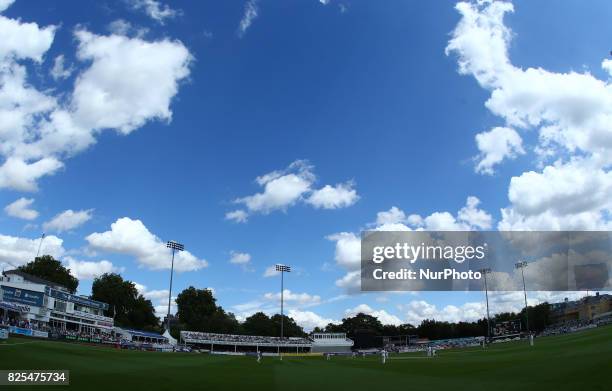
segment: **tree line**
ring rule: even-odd
[[[340,324],[331,323],[323,328],[317,327],[312,332],[343,332],[355,342],[355,348],[382,346],[384,337],[405,336],[416,336],[433,340],[483,336],[487,336],[487,317],[471,322],[462,321],[456,322],[439,321],[434,319],[425,319],[417,326],[408,323],[399,325],[384,325],[376,317],[362,313],[350,317],[344,318]],[[550,305],[546,302],[534,306],[530,306],[518,313],[510,312],[500,313],[492,316],[489,323],[492,329],[495,323],[520,319],[522,331],[526,331],[527,323],[530,331],[542,332],[550,323]]]
[[[240,322],[233,313],[225,310],[218,304],[211,291],[190,286],[179,293],[176,299],[177,309],[176,316],[171,319],[171,334],[177,338],[181,330],[248,335],[280,336],[281,314],[270,316],[260,311]],[[472,322],[450,322],[426,319],[416,326],[411,324],[391,325],[384,325],[376,317],[362,313],[345,318],[338,324],[329,324],[323,328],[317,327],[313,332],[342,332],[355,341],[357,347],[381,346],[384,336],[404,336],[409,335],[432,339],[444,339],[481,336],[487,335],[487,319],[483,318]],[[113,317],[116,326],[160,332],[165,328],[156,315],[152,302],[139,293],[133,281],[125,280],[117,273],[106,273],[94,278],[91,299],[109,303],[109,308],[105,312],[106,316]],[[72,293],[76,292],[79,282],[61,262],[48,255],[44,255],[18,269],[24,272],[66,286]],[[542,303],[517,313],[502,313],[494,315],[491,319],[491,326],[497,322],[520,319],[524,330],[528,318],[530,331],[542,331],[550,322],[550,307],[548,303]],[[298,337],[306,335],[305,331],[290,317],[283,315],[284,337]]]

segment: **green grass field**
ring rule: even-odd
[[[126,351],[59,342],[12,338],[0,345],[0,369],[69,369],[72,389],[116,391],[130,389],[163,390],[195,388],[213,390],[365,390],[496,390],[612,390],[612,326],[569,335],[536,339],[536,347],[529,347],[525,341],[494,345],[486,350],[479,348],[442,351],[434,358],[424,358],[424,354],[392,355],[386,365],[381,364],[380,357],[356,358],[335,357],[328,361],[321,357],[285,357],[282,362],[278,358],[266,357],[258,365],[253,357],[215,356],[200,354]]]

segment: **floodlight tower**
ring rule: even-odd
[[[47,235],[43,232],[40,240],[39,245],[35,259],[39,257],[42,245],[44,240],[46,236]]]
[[[175,241],[168,241],[166,247],[172,249],[172,259],[171,266],[170,283],[168,300],[167,323],[167,329],[170,333],[170,317],[171,301],[172,289],[173,275],[173,271],[175,252],[179,251],[179,252],[184,250],[184,245],[179,243]]]
[[[280,334],[281,342],[282,344],[283,332],[283,325],[284,321],[283,316],[284,292],[284,274],[285,272],[289,272],[291,271],[291,267],[287,265],[280,264],[276,264],[275,266],[275,270],[281,273],[281,323]]]
[[[525,312],[526,320],[526,328],[528,335],[530,332],[529,328],[528,313],[528,308],[526,292],[526,288],[524,274],[524,268],[528,266],[528,263],[525,261],[521,261],[515,264],[515,268],[521,270],[522,279],[524,291]]]
[[[489,341],[491,337],[490,334],[491,329],[490,324],[490,317],[489,308],[488,293],[487,278],[487,274],[493,273],[491,272],[493,271],[489,268],[485,268],[480,270],[484,277],[484,281],[485,293],[486,300],[487,322],[487,338]]]

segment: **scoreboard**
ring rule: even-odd
[[[493,338],[508,337],[513,336],[520,335],[521,331],[521,321],[519,319],[507,321],[498,322],[493,325]]]

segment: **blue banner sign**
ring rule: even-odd
[[[43,307],[43,302],[44,295],[42,292],[38,292],[6,286],[2,286],[4,301],[9,302],[25,304],[32,306]]]
[[[46,294],[51,297],[66,301],[75,303],[83,306],[100,309],[107,310],[109,304],[101,302],[81,297],[82,296],[75,295],[47,287],[46,290]]]

